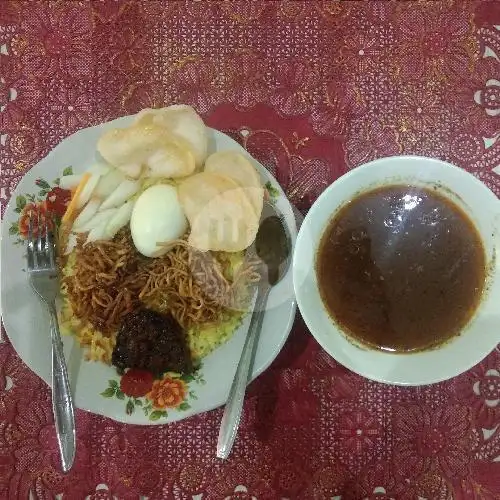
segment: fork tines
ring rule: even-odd
[[[53,236],[50,229],[50,225],[54,226],[53,220],[50,214],[45,214],[45,217],[41,217],[39,209],[36,213],[36,221],[37,233],[36,237],[34,236],[33,225],[34,213],[30,211],[29,220],[27,244],[27,255],[28,271],[39,269],[55,269],[55,252]]]

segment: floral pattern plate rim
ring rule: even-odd
[[[84,353],[72,337],[64,336],[64,348],[76,406],[81,409],[106,416],[121,422],[137,424],[160,424],[175,421],[213,409],[225,403],[239,358],[250,318],[248,314],[231,339],[204,359],[202,365],[194,375],[189,376],[167,373],[156,381],[140,370],[130,370],[120,377],[114,368],[101,363],[89,362],[83,359]],[[23,232],[23,215],[28,204],[39,204],[41,212],[52,202],[51,210],[65,197],[58,187],[58,179],[69,172],[69,165],[78,174],[94,163],[97,140],[105,129],[127,126],[134,117],[130,115],[99,125],[81,130],[63,140],[43,159],[24,175],[13,193],[2,222],[1,258],[1,294],[3,323],[13,346],[23,361],[46,383],[50,385],[50,342],[47,313],[29,288],[24,269]],[[296,309],[291,268],[283,280],[272,290],[256,356],[252,380],[268,367],[283,347],[294,321]],[[297,231],[293,209],[276,180],[261,164],[253,160],[276,206],[283,214],[295,244]],[[224,133],[208,128],[211,151],[225,149],[244,150],[238,143]]]

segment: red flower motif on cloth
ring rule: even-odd
[[[488,137],[492,137],[496,135],[500,132],[500,87],[498,83],[500,72],[500,63],[494,57],[487,57],[479,60],[475,63],[474,70],[471,74],[468,73],[463,75],[454,86],[453,93],[458,104],[457,110],[460,114],[461,119],[465,123],[468,130],[473,131],[479,136]]]
[[[314,2],[314,6],[323,17],[328,21],[332,23],[340,25],[342,23],[346,22],[350,15],[352,6],[349,2],[345,2],[333,0],[322,0],[318,2]]]
[[[341,415],[339,423],[339,435],[344,446],[352,453],[359,454],[367,448],[373,447],[381,432],[381,427],[375,417],[371,415],[364,409],[360,409],[353,412],[349,412]]]
[[[122,105],[125,112],[131,114],[136,113],[145,108],[158,108],[166,106],[170,103],[170,98],[160,82],[141,82],[140,83],[132,85],[125,93],[124,97],[122,99]]]
[[[24,173],[24,172],[16,168],[2,168],[2,183],[0,187],[0,197],[4,198],[10,197],[11,193],[15,188],[20,181]],[[2,203],[2,219],[3,217],[3,213],[7,203]],[[5,152],[0,149],[0,154]],[[13,163],[10,160],[9,163]],[[7,160],[7,158],[4,159]]]
[[[34,124],[34,110],[39,110],[44,93],[40,87],[39,82],[29,78],[25,78],[22,74],[22,67],[18,59],[0,53],[0,66],[2,69],[2,81],[0,81],[0,106],[5,106],[0,116],[0,129],[11,132],[17,130],[21,127]]]
[[[324,500],[339,496],[343,498],[343,496],[348,488],[349,473],[344,466],[337,462],[333,462],[332,464],[322,467],[315,471],[306,489],[300,498],[311,500]]]
[[[0,10],[0,26],[2,27],[0,30],[0,45],[6,44],[9,49],[11,39],[15,34],[18,28],[20,16],[20,6],[18,3],[10,2],[3,2],[2,8]]]
[[[214,477],[206,489],[206,498],[204,495],[203,500],[254,500],[255,498],[259,500],[275,500],[277,497],[277,492],[269,485],[267,481],[257,475],[256,469],[245,462],[233,462],[233,465],[224,468],[221,473]]]
[[[38,160],[43,152],[43,143],[40,131],[33,128],[22,127],[9,133],[6,140],[5,147],[2,151],[2,162],[10,161],[12,165],[16,167],[17,170],[21,170],[27,166],[31,166],[37,160]],[[2,169],[2,176],[5,174]]]
[[[13,351],[5,336],[4,330],[2,333],[4,342],[0,344],[0,450],[12,447],[19,437],[19,433],[13,424],[17,410],[16,406],[16,402],[23,397],[31,399],[40,393],[41,381],[32,371],[26,369],[25,365]]]
[[[172,76],[172,84],[177,90],[176,100],[193,106],[199,113],[206,113],[222,101],[222,90],[223,84],[219,81],[221,74],[220,69],[209,59],[204,59],[193,56],[187,57],[179,63]]]
[[[279,112],[285,115],[300,115],[310,110],[313,100],[313,93],[317,86],[319,79],[316,70],[312,68],[311,64],[303,60],[283,61],[276,69],[276,87],[270,101],[277,110]]]
[[[394,128],[382,125],[378,122],[364,118],[357,120],[352,124],[348,134],[345,146],[346,150],[346,162],[349,168],[353,168],[367,162],[378,158],[395,155],[400,152],[400,148],[397,142],[397,134]]]
[[[153,387],[154,378],[152,374],[146,370],[134,369],[130,369],[121,377],[120,384],[120,390],[125,394],[129,396],[138,398],[146,395]]]
[[[146,57],[147,47],[145,40],[145,34],[135,28],[135,26],[122,26],[115,32],[114,36],[110,39],[111,43],[109,48],[112,55],[111,63],[117,70],[125,72],[132,71],[136,68],[141,67]]]
[[[129,477],[123,470],[116,470],[113,464],[102,461],[93,464],[91,470],[91,477],[87,479],[86,484],[78,484],[78,488],[81,496],[76,498],[84,498],[90,500],[114,500],[118,498],[121,500],[135,500],[140,497],[141,493],[138,486],[133,477]]]
[[[83,127],[90,125],[92,120],[92,112],[93,104],[88,93],[73,85],[71,86],[63,86],[54,93],[50,102],[51,111],[55,114],[56,120],[62,128],[71,132]]]
[[[231,494],[226,496],[223,500],[257,500],[257,497],[256,497],[249,492],[247,487],[243,485],[239,485],[237,486],[236,486]]]
[[[313,108],[309,117],[309,121],[317,134],[324,136],[343,136],[347,132],[348,124],[347,117],[361,114],[364,106],[360,95],[356,93],[353,87],[347,87],[341,82],[335,80],[331,80],[325,85],[324,92],[324,101]]]
[[[245,129],[239,131],[243,138],[243,147],[255,158],[270,171],[285,190],[289,182],[289,171],[290,153],[283,140],[279,135],[269,130],[259,130],[253,131]]]
[[[83,466],[77,461],[69,478],[71,482],[68,486],[68,497],[73,498],[87,498],[113,500],[117,498],[125,500],[135,500],[143,495],[151,498],[153,492],[160,490],[163,479],[163,471],[158,456],[159,436],[152,429],[145,426],[128,426],[106,419],[106,423],[97,430],[94,426],[89,429],[84,417],[89,416],[89,421],[95,421],[95,417],[90,414],[85,413],[79,415],[77,422],[77,436],[85,436],[86,441],[95,439],[98,434],[99,448],[107,451],[104,459],[101,453],[92,450],[92,467]],[[144,456],[144,443],[155,457],[154,461],[148,456]]]
[[[256,20],[260,18],[266,6],[255,2],[232,2],[230,3],[224,3],[220,4],[221,11],[227,14],[231,19],[240,23],[245,24]]]
[[[277,16],[285,20],[295,20],[302,19],[309,9],[307,5],[303,2],[280,2],[278,5]]]
[[[30,11],[22,15],[24,29],[27,39],[22,50],[21,59],[28,72],[35,76],[54,75],[77,77],[88,77],[93,73],[91,40],[94,27],[91,6],[65,2],[60,8],[56,9],[51,8],[46,4],[37,3],[26,7]]]
[[[122,3],[98,2],[91,2],[93,13],[100,21],[107,22],[117,19],[120,15],[124,9],[124,5]]]
[[[17,97],[17,91],[9,86],[6,82],[0,79],[0,106],[2,109],[0,116],[0,130],[6,131],[12,128],[16,128],[22,120],[24,116],[23,110],[21,109],[16,101]],[[0,53],[0,67],[5,59],[4,55]]]
[[[98,471],[94,479],[95,483],[90,485],[91,489],[101,482],[109,485],[115,481],[114,476],[115,471],[119,471],[119,479],[124,484],[132,482],[137,488],[139,480],[146,485],[151,482],[150,473],[155,472],[161,481],[161,473],[156,472],[156,467],[150,466],[146,471],[141,468],[150,459],[144,456],[143,447],[145,443],[151,440],[151,429],[146,426],[131,426],[124,432],[124,427],[120,424],[113,422],[109,422],[107,426],[101,430],[99,438],[102,448],[106,450],[107,462],[102,464],[102,470]],[[142,473],[145,478],[139,479],[138,475]]]
[[[356,399],[364,383],[364,379],[358,375],[346,370],[344,373],[341,369],[336,371],[328,378],[329,382],[329,389],[328,396],[331,401],[341,401],[349,399]]]
[[[292,427],[298,431],[318,413],[320,401],[311,383],[310,378],[305,375],[305,370],[298,368],[284,368],[279,371],[271,371],[263,375],[266,386],[258,391],[253,391],[254,385],[250,387],[248,401],[242,419],[241,427],[257,428],[268,434],[271,429],[263,429],[258,415],[264,413],[272,414],[278,426],[275,430],[278,436],[283,429]]]
[[[330,184],[333,180],[331,176],[329,165],[320,159],[312,159],[306,160],[298,156],[290,156],[290,177],[289,184],[286,191],[287,196],[290,200],[297,208],[302,209],[311,206],[316,199]]]
[[[408,85],[398,90],[398,127],[401,132],[406,132],[410,130],[424,131],[429,129],[439,122],[446,106],[441,89],[431,83],[420,82],[422,83]]]
[[[408,132],[399,134],[399,140],[401,144],[403,153],[442,159],[442,160],[449,161],[450,157],[450,133],[434,129],[433,134],[430,134],[425,131]]]
[[[284,463],[280,460],[280,464],[277,464],[274,480],[275,487],[277,491],[281,492],[283,496],[290,498],[300,498],[299,495],[309,480],[309,475],[305,469],[304,464],[302,461],[295,463]]]
[[[165,374],[162,379],[154,381],[151,389],[146,395],[147,398],[152,401],[153,407],[159,409],[170,408],[174,408],[180,405],[185,400],[187,392],[187,387],[185,382],[179,378],[172,378],[169,374]]]
[[[277,382],[278,386],[277,390],[278,398],[276,412],[279,420],[282,424],[295,425],[306,425],[309,419],[316,415],[319,406],[319,402],[317,397],[314,393],[310,384],[310,379],[306,375],[304,371],[299,369],[284,369],[279,377]]]
[[[445,8],[443,3],[435,6],[425,6],[402,10],[398,25],[401,40],[395,62],[401,79],[411,79],[418,80],[426,76],[433,76],[437,78],[453,80],[471,72],[474,59],[479,53],[479,46],[473,37],[468,12],[464,10]]]
[[[252,107],[261,102],[265,102],[271,91],[268,84],[266,75],[269,69],[264,56],[246,50],[237,53],[231,56],[225,65],[225,75],[228,80],[226,86],[227,97],[236,107],[245,109]]]
[[[478,427],[489,429],[497,425],[500,417],[500,356],[496,350],[486,359],[467,372],[454,379],[451,387],[454,397],[461,401],[466,402],[472,409],[473,415]]]
[[[18,407],[18,412],[15,418],[19,435],[14,453],[16,460],[16,470],[20,472],[29,472],[35,476],[45,470],[50,469],[58,471],[60,466],[60,458],[54,425],[49,391],[47,390],[43,396],[26,401]],[[88,452],[85,442],[77,437],[77,452],[76,463],[80,466],[88,464]],[[80,425],[80,432],[85,432],[85,425]]]
[[[488,54],[490,57],[492,51],[497,57],[500,52],[500,33],[496,27],[497,23],[491,22],[493,20],[490,13],[489,22],[489,26],[485,26],[477,30],[477,36],[479,40],[480,46],[480,54]]]
[[[452,492],[450,483],[434,471],[422,475],[416,479],[409,480],[408,478],[395,476],[393,467],[390,461],[379,461],[374,464],[368,465],[352,485],[349,485],[349,490],[346,496],[347,500],[414,500],[418,498],[423,498],[436,500],[439,499],[446,500],[451,498]]]
[[[341,51],[341,56],[345,59],[344,63],[346,67],[346,73],[357,73],[361,74],[379,67],[379,59],[384,52],[384,48],[381,43],[380,33],[353,31],[345,37]]]
[[[485,152],[485,147],[483,139],[477,135],[473,135],[469,133],[463,132],[454,137],[450,146],[450,153],[453,163],[464,167],[465,168],[474,163],[482,158]]]
[[[0,492],[1,498],[8,498],[9,486],[11,479],[14,474],[15,468],[15,461],[13,455],[7,451],[3,451],[0,447]],[[1,444],[1,437],[0,442]]]
[[[182,466],[176,479],[174,488],[179,489],[184,493],[191,496],[199,495],[203,494],[208,483],[213,476],[211,468],[206,466],[203,462],[194,461]]]
[[[476,460],[471,465],[470,475],[466,478],[455,484],[453,495],[453,500],[497,500],[500,489],[500,462],[480,460]]]
[[[350,492],[349,498],[363,498],[363,500],[373,500],[406,499],[411,499],[411,494],[405,495],[405,487],[400,483],[396,479],[392,473],[390,465],[384,462],[377,462],[373,465],[368,467],[354,486],[354,491]]]
[[[468,408],[456,405],[449,405],[433,409],[425,406],[409,405],[394,408],[394,432],[398,437],[394,447],[394,460],[400,474],[404,477],[415,477],[432,470],[442,474],[449,479],[464,476],[467,472],[471,434],[470,414]]]

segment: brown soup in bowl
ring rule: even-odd
[[[459,206],[433,189],[403,185],[391,185],[362,193],[340,209],[330,222],[321,239],[316,259],[316,273],[321,298],[329,314],[342,330],[363,344],[380,349],[399,352],[424,350],[438,346],[459,333],[473,316],[480,302],[486,280],[486,257],[481,239],[473,223]]]

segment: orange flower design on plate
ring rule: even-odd
[[[162,379],[154,381],[152,389],[146,396],[146,398],[152,401],[153,407],[158,409],[169,408],[176,408],[185,400],[187,391],[187,386],[185,382],[178,378],[174,378],[167,374]]]

